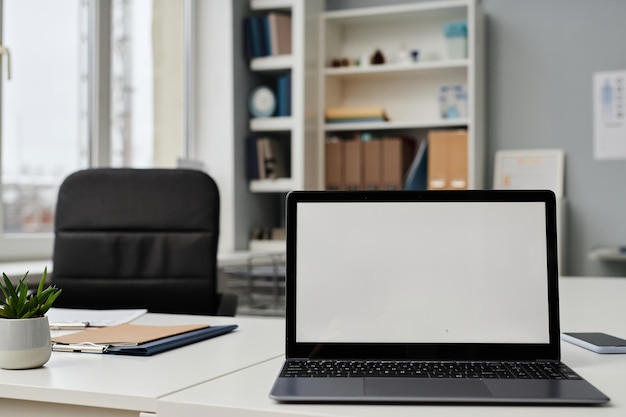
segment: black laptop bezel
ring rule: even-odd
[[[548,190],[459,190],[457,191],[292,191],[286,195],[286,252],[286,358],[293,358],[332,359],[447,360],[537,360],[560,361],[560,342],[556,224],[556,203],[554,193]],[[297,208],[299,203],[334,202],[396,202],[540,202],[545,204],[546,214],[547,269],[549,312],[549,344],[408,344],[392,343],[388,344],[344,343],[297,343],[296,338],[296,290],[297,286],[296,271]]]

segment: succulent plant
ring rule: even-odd
[[[28,273],[27,271],[15,286],[3,272],[3,283],[0,283],[0,289],[4,296],[4,300],[0,305],[0,318],[13,319],[22,319],[39,317],[43,317],[50,308],[61,292],[61,289],[54,286],[49,286],[44,289],[47,272],[47,266],[44,271],[36,292],[30,293],[26,279]]]

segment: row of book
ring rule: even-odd
[[[387,137],[376,139],[349,139],[329,138],[325,145],[325,187],[329,190],[455,190],[468,188],[468,135],[466,129],[449,129],[445,130],[431,130],[424,138]]]
[[[253,227],[251,231],[250,238],[254,240],[286,240],[286,232],[285,228],[273,228],[269,227],[267,228],[257,227]]]
[[[339,107],[335,108],[327,108],[325,111],[325,117],[326,123],[340,123],[363,122],[388,121],[389,119],[384,109],[379,107],[370,107],[364,108],[358,107]]]
[[[251,15],[245,18],[243,22],[245,52],[248,59],[268,56],[285,55],[290,55],[292,50],[291,38],[292,28],[291,15],[277,12],[269,12],[271,13]]]
[[[246,140],[246,175],[248,180],[281,178],[290,176],[289,142],[285,138],[249,136]]]
[[[416,155],[416,140],[412,138],[400,137],[386,137],[364,140],[359,138],[349,139],[329,138],[325,144],[325,188],[329,190],[400,190],[405,188],[406,175]]]

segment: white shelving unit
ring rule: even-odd
[[[240,195],[246,195],[245,199],[256,216],[254,220],[247,219],[238,225],[240,234],[243,227],[253,227],[273,228],[282,226],[280,209],[285,193],[294,190],[311,188],[315,186],[318,162],[315,145],[317,140],[317,99],[318,16],[324,9],[324,0],[250,0],[248,14],[261,14],[275,12],[285,13],[291,15],[291,55],[277,55],[254,58],[247,63],[246,82],[250,90],[258,85],[260,81],[271,80],[286,73],[291,73],[291,116],[275,117],[250,117],[247,122],[247,135],[276,137],[289,142],[289,176],[283,178],[259,179],[246,182],[247,190],[239,190]],[[285,240],[264,240],[248,239],[247,250],[255,252],[280,253],[285,251]],[[239,105],[242,111],[247,111],[247,102]]]
[[[483,14],[476,0],[450,0],[365,8],[359,8],[325,12],[320,16],[320,46],[319,63],[320,95],[318,113],[318,154],[323,155],[325,138],[337,134],[352,132],[366,132],[386,134],[413,132],[416,137],[425,137],[428,129],[449,128],[464,128],[468,130],[468,188],[482,188],[484,171],[483,92]],[[385,122],[345,123],[326,124],[324,120],[324,110],[331,107],[383,107],[391,120]],[[466,85],[468,114],[466,118],[444,119],[440,116],[438,95],[440,85]],[[448,59],[444,31],[444,24],[465,19],[468,27],[467,58]],[[331,61],[344,59],[353,60],[371,56],[375,50],[380,50],[385,58],[385,64],[356,66],[332,67]],[[418,61],[397,59],[400,53],[408,53],[413,50],[419,50]],[[324,184],[324,160],[319,157],[318,184]]]
[[[311,187],[311,178],[315,178],[316,156],[307,152],[307,144],[316,140],[315,130],[309,128],[316,125],[315,112],[317,105],[311,98],[316,96],[317,86],[317,78],[313,75],[317,69],[315,62],[317,55],[317,17],[323,9],[323,0],[251,0],[250,7],[253,12],[265,12],[278,11],[290,14],[292,21],[292,54],[262,57],[252,59],[249,66],[250,72],[257,75],[268,75],[291,72],[291,85],[291,117],[250,118],[249,133],[261,133],[287,135],[290,142],[290,177],[284,178],[253,180],[249,182],[249,191],[254,192],[278,193]]]
[[[626,246],[599,246],[591,249],[589,253],[589,258],[593,260],[601,261],[622,262],[626,262]]]

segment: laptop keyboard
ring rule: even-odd
[[[482,379],[495,378],[518,379],[580,379],[582,378],[565,365],[546,362],[453,362],[391,361],[328,360],[289,360],[285,365],[281,373],[281,377],[409,377],[432,378],[477,378]]]

